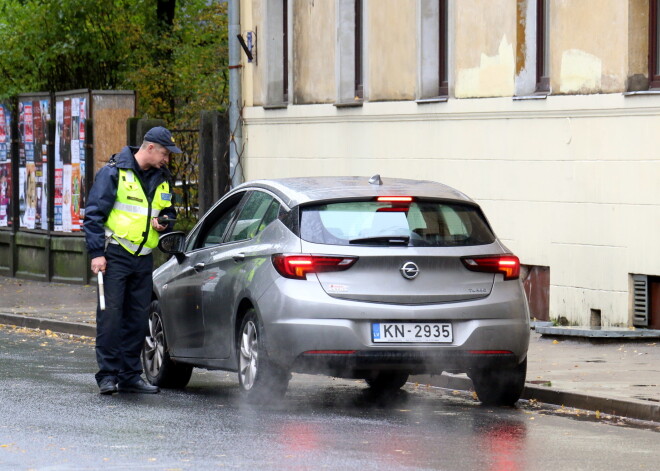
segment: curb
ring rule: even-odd
[[[528,400],[535,400],[544,403],[592,411],[646,421],[660,422],[660,405],[650,404],[638,401],[608,398],[539,386],[527,384],[523,391],[522,398]],[[54,331],[62,333],[92,337],[96,337],[96,325],[60,321],[7,313],[0,313],[0,324]],[[440,375],[425,375],[411,376],[409,382],[429,385],[442,388],[466,391],[474,391],[472,382],[465,374],[457,375],[444,373]]]
[[[0,313],[0,324],[12,325],[20,327],[48,330],[61,333],[92,337],[96,337],[96,326],[89,324],[71,322],[67,322],[48,319],[31,317],[23,315],[6,313]]]
[[[579,393],[547,387],[526,384],[521,397],[522,399],[533,400],[544,403],[596,412],[603,414],[620,416],[633,419],[656,422],[660,422],[660,404],[649,404],[639,401],[609,398]],[[414,383],[427,384],[438,387],[466,391],[474,391],[472,382],[465,374],[457,375],[444,373],[440,375],[429,375],[411,376],[409,381]]]

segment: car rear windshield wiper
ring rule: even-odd
[[[379,245],[408,245],[410,238],[409,236],[401,236],[394,235],[390,236],[378,236],[359,238],[349,240],[349,244]]]

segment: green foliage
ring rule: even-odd
[[[138,91],[138,117],[163,118],[173,127],[197,127],[199,112],[203,110],[224,110],[227,102],[227,19],[226,2],[199,0],[1,0],[0,8],[0,99],[23,93],[85,89],[130,89]],[[171,25],[162,9],[176,5]]]

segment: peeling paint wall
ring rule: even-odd
[[[293,15],[293,73],[295,78],[294,85],[294,103],[333,103],[336,99],[335,76],[336,10],[335,0],[294,0]]]
[[[551,20],[551,63],[550,72],[552,93],[567,94],[608,93],[625,91],[627,79],[628,53],[628,2],[621,0],[552,0],[550,10]]]
[[[486,2],[479,0],[460,0],[457,4],[455,30],[455,54],[456,80],[454,86],[454,93],[457,98],[508,96],[514,95],[516,20],[516,0],[490,0]]]
[[[364,77],[368,79],[364,84],[368,99],[373,101],[414,99],[415,93],[417,68],[416,63],[416,0],[379,0],[365,2],[367,9],[365,16],[365,33],[367,48],[367,53],[365,58],[368,70]]]

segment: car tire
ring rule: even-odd
[[[238,375],[240,387],[251,402],[267,402],[283,397],[286,392],[290,376],[288,372],[273,364],[268,358],[263,339],[263,326],[254,309],[249,309],[242,321],[237,340],[237,347]]]
[[[387,371],[375,372],[374,375],[365,379],[366,382],[373,391],[394,391],[403,387],[408,380],[409,374],[405,372]]]
[[[153,300],[149,307],[149,330],[145,340],[142,352],[142,363],[147,380],[152,384],[164,388],[184,388],[188,383],[192,373],[193,367],[189,365],[174,362],[171,358],[168,352],[162,320],[162,316],[159,301]]]
[[[475,391],[481,403],[485,405],[504,406],[513,406],[521,397],[524,387],[526,377],[527,363],[527,358],[514,368],[501,368],[481,369],[473,370],[469,375],[472,380]]]

